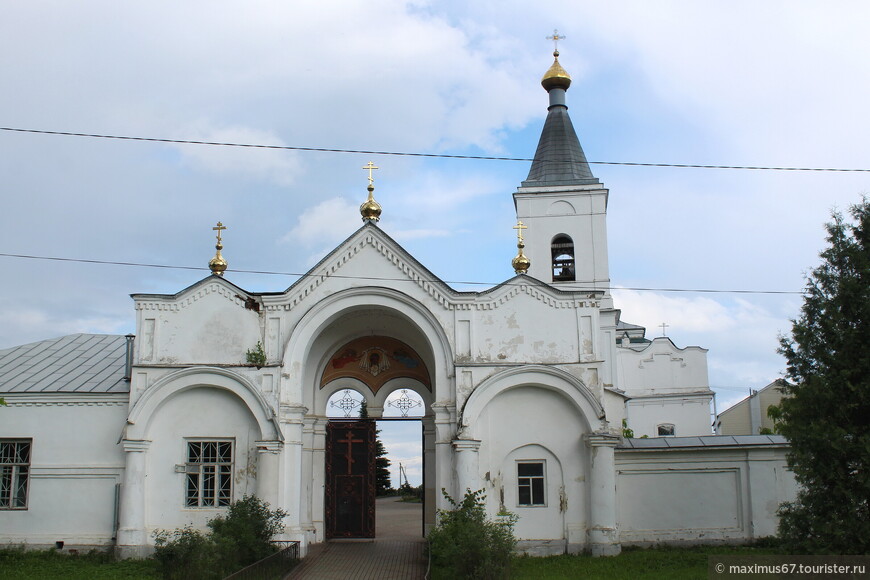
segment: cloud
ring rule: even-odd
[[[190,145],[173,145],[182,155],[182,162],[193,168],[203,171],[227,175],[235,175],[247,180],[262,181],[270,181],[282,185],[291,185],[302,172],[302,164],[294,151],[253,148]],[[247,127],[196,127],[189,126],[182,129],[176,134],[179,139],[218,143],[229,143],[286,146],[282,139],[272,133]]]

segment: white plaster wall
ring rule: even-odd
[[[635,437],[658,437],[657,425],[668,423],[675,425],[675,436],[699,436],[712,434],[712,422],[710,410],[712,395],[701,395],[699,396],[648,398],[629,400],[626,404],[627,425],[633,430]]]
[[[625,390],[628,395],[642,395],[704,390],[709,389],[706,354],[708,350],[698,347],[687,347],[682,349],[675,347],[668,338],[659,337],[642,351],[637,351],[631,348],[617,348],[619,388]]]
[[[141,364],[246,364],[246,351],[255,347],[257,342],[262,340],[258,313],[245,308],[243,300],[239,299],[236,291],[219,281],[210,280],[184,294],[177,299],[153,304],[138,304],[137,339],[136,344],[137,362]]]
[[[567,539],[569,543],[581,544],[585,542],[585,531],[588,464],[588,452],[582,442],[582,436],[588,429],[586,422],[568,399],[550,390],[538,387],[524,386],[502,392],[490,401],[473,424],[475,438],[482,440],[479,452],[479,468],[482,485],[487,492],[489,512],[494,515],[498,509],[500,496],[503,492],[505,508],[517,514],[520,518],[515,531],[520,540],[558,540]],[[546,507],[524,507],[516,505],[516,470],[515,463],[516,459],[543,459],[547,461]],[[583,533],[568,538],[568,529],[583,529]]]
[[[721,541],[738,542],[775,534],[777,522],[776,509],[780,503],[794,499],[796,490],[793,476],[786,466],[786,446],[766,446],[735,448],[677,449],[646,451],[616,449],[618,519],[622,544],[645,544],[674,542],[705,543]]]
[[[123,452],[116,443],[125,421],[127,406],[126,395],[83,395],[30,394],[26,395],[4,395],[9,406],[1,410],[0,437],[32,438],[31,469],[27,510],[0,510],[0,544],[52,545],[57,541],[64,541],[67,546],[108,544],[112,541],[115,512],[115,486],[120,482],[124,464]]]
[[[175,472],[175,466],[187,462],[187,439],[233,439],[234,465],[233,499],[240,499],[243,495],[255,493],[257,457],[254,442],[260,437],[256,420],[240,398],[222,389],[201,387],[183,391],[168,399],[158,410],[147,428],[148,438],[153,441],[147,452],[145,503],[146,507],[146,528],[149,535],[158,529],[170,529],[190,525],[198,529],[205,529],[207,521],[216,515],[224,512],[226,508],[187,508],[184,501],[185,487],[185,474]]]

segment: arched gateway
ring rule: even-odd
[[[375,420],[381,416],[387,396],[397,390],[417,392],[421,396],[431,394],[431,383],[425,362],[415,350],[403,342],[387,336],[364,336],[353,340],[339,348],[329,359],[320,379],[320,388],[331,392],[341,388],[346,395],[338,399],[332,396],[327,411],[340,408],[339,418],[331,420],[327,425],[325,455],[325,534],[327,538],[375,537],[376,458],[375,454],[376,438]],[[352,388],[362,397],[361,401],[348,396]],[[367,416],[361,419],[359,412],[364,402]]]
[[[330,421],[329,404],[330,396],[347,389],[357,391],[366,402],[369,417],[374,420],[382,417],[387,398],[398,390],[415,392],[422,400],[421,434],[424,470],[424,527],[435,525],[436,489],[451,485],[449,456],[445,467],[436,461],[436,413],[444,414],[447,404],[435,405],[440,380],[443,401],[453,398],[448,369],[452,358],[442,328],[429,311],[406,294],[385,288],[356,288],[330,295],[307,313],[290,339],[285,356],[285,368],[299,369],[292,374],[283,395],[302,402],[302,481],[312,483],[304,487],[301,500],[299,530],[307,535],[307,540],[317,542],[334,537],[371,537],[374,533],[372,456],[370,452],[373,426],[353,421]]]

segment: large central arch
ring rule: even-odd
[[[296,406],[304,411],[302,434],[302,488],[299,527],[314,531],[313,542],[322,541],[324,537],[325,436],[327,421],[326,405],[330,395],[344,386],[360,389],[359,378],[341,377],[322,385],[324,373],[336,353],[351,341],[368,336],[388,337],[407,345],[419,355],[428,370],[431,392],[418,380],[412,388],[423,398],[426,408],[423,419],[425,476],[424,525],[434,525],[437,496],[436,490],[450,485],[449,455],[436,453],[436,439],[447,441],[443,446],[449,453],[449,436],[454,415],[447,410],[455,408],[451,349],[441,321],[423,305],[406,294],[387,288],[363,287],[350,289],[328,296],[311,308],[297,324],[285,350],[281,398],[282,407]],[[369,396],[371,417],[379,417],[386,397],[398,384],[391,380]],[[436,422],[444,433],[436,438]]]

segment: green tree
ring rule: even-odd
[[[792,443],[788,461],[800,486],[796,501],[781,506],[779,534],[788,549],[801,553],[870,554],[870,349],[870,203],[866,198],[850,208],[851,222],[835,211],[832,223],[826,225],[828,246],[821,254],[822,262],[807,278],[805,298],[800,317],[793,321],[791,337],[781,337],[779,352],[787,358],[787,375],[793,381],[784,388],[786,396],[772,414],[779,423],[779,430]]]
[[[387,458],[387,452],[379,436],[382,430],[376,428],[375,451],[375,475],[376,495],[380,496],[385,495],[392,490],[390,473],[388,469],[392,462]],[[369,418],[366,401],[363,399],[360,409],[360,418]]]

